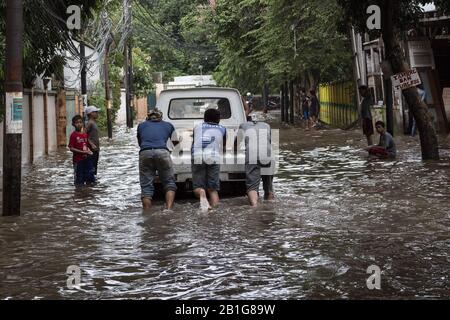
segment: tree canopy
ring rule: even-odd
[[[319,80],[328,81],[345,78],[351,65],[349,42],[346,36],[338,32],[338,28],[340,8],[334,0],[317,1],[313,0],[300,1],[278,0],[218,0],[217,5],[217,14],[215,20],[217,41],[219,46],[220,62],[216,74],[218,79],[225,85],[235,86],[242,90],[259,90],[264,82],[270,82],[277,85],[286,80],[295,79],[301,83],[316,86]]]
[[[75,51],[73,44],[70,40],[73,35],[77,36],[76,30],[72,31],[68,29],[64,18],[68,16],[66,12],[67,8],[71,5],[78,5],[81,9],[81,21],[87,21],[93,18],[94,11],[91,10],[97,8],[101,5],[101,0],[66,0],[56,1],[34,0],[23,0],[24,14],[24,39],[23,48],[24,52],[23,81],[25,87],[31,87],[32,81],[39,75],[49,76],[64,64],[64,60],[61,54],[66,51]],[[6,2],[3,0],[0,3],[0,43],[4,43],[5,29],[5,16]],[[2,63],[4,64],[3,55],[1,55]],[[0,78],[3,79],[1,72]]]
[[[211,33],[212,24],[211,17],[211,11],[206,1],[194,0],[156,0],[152,1],[140,0],[135,0],[134,15],[134,30],[135,44],[140,47],[143,51],[151,56],[153,70],[164,72],[164,81],[169,81],[175,76],[186,74],[210,73],[214,70],[217,64],[216,56],[217,52]]]

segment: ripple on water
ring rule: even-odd
[[[245,198],[224,199],[220,208],[211,213],[202,214],[195,200],[181,200],[172,213],[163,211],[162,202],[157,202],[153,213],[143,213],[140,207],[135,129],[130,131],[121,128],[115,132],[114,142],[103,140],[99,183],[96,187],[76,190],[71,186],[72,172],[69,152],[61,151],[25,171],[23,196],[23,216],[16,218],[0,218],[0,283],[0,298],[45,299],[53,298],[216,299],[397,298],[448,298],[450,228],[450,166],[446,163],[422,163],[416,145],[409,141],[399,141],[400,158],[390,162],[368,160],[361,151],[363,147],[359,133],[332,130],[312,133],[303,140],[294,129],[281,132],[281,166],[275,180],[277,200],[263,205],[257,210],[249,208]],[[372,293],[365,290],[366,270],[373,263],[383,269],[383,293]],[[68,290],[66,270],[69,265],[79,265],[82,271],[82,285],[80,290]]]

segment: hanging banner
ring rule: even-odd
[[[23,128],[22,120],[23,118],[23,92],[17,92],[15,93],[6,93],[6,115],[5,124],[6,134],[22,134]]]

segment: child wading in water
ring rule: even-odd
[[[70,141],[68,146],[71,152],[73,152],[74,180],[75,186],[81,186],[87,184],[94,184],[95,182],[94,170],[92,158],[92,151],[88,147],[88,135],[83,132],[83,120],[80,115],[76,115],[72,120],[72,124],[75,128],[75,130],[70,137]]]

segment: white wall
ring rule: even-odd
[[[118,111],[116,120],[116,124],[121,125],[125,125],[126,123],[126,93],[125,89],[122,89],[121,92],[121,103],[120,108]]]
[[[33,104],[33,156],[35,160],[41,157],[45,154],[45,135],[44,112],[44,106],[43,95],[35,95]]]
[[[29,96],[28,94],[24,94],[23,104],[22,115],[23,128],[22,137],[22,163],[25,164],[30,162],[30,138],[29,140],[30,132],[30,128],[29,107]]]

